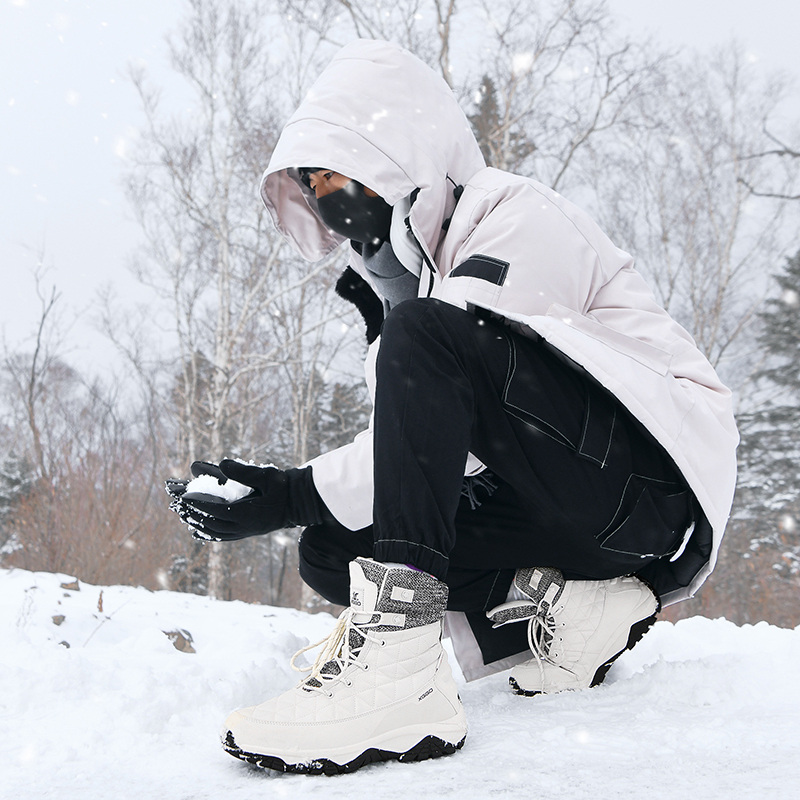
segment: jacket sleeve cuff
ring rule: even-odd
[[[329,513],[314,484],[312,467],[309,466],[286,470],[288,494],[288,523],[297,526],[305,526],[319,524],[326,520]]]

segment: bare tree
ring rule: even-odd
[[[768,447],[779,433],[775,425],[754,425],[747,420],[761,420],[753,379],[766,354],[759,338],[759,314],[769,287],[769,278],[794,233],[786,224],[791,206],[784,198],[755,198],[750,186],[787,186],[793,175],[776,162],[750,156],[771,147],[766,131],[778,123],[786,86],[780,79],[765,75],[733,44],[707,57],[695,55],[665,65],[660,90],[637,103],[643,124],[622,134],[616,149],[599,161],[594,176],[598,213],[618,243],[634,254],[638,268],[646,274],[660,301],[693,335],[735,393],[743,437],[739,488],[720,562],[700,597],[669,612],[672,619],[691,614],[725,615],[741,623],[766,619],[779,624],[797,624],[797,615],[785,602],[796,594],[797,580],[786,563],[779,571],[758,536],[787,513],[770,501],[773,486],[747,464],[753,443],[762,445],[765,460],[777,469],[776,461],[786,455]],[[792,533],[774,528],[774,540],[783,541]]]
[[[329,57],[335,50],[355,38],[368,38],[396,41],[409,49],[432,66],[436,65],[452,88],[450,48],[453,21],[457,13],[457,0],[355,0],[278,0],[283,13],[292,23],[314,32],[320,41],[328,45],[325,51],[317,54],[318,58]],[[320,61],[315,61],[315,71],[319,71]]]
[[[190,12],[178,36],[169,41],[172,66],[192,95],[191,114],[165,114],[159,93],[150,88],[141,69],[131,71],[147,122],[127,180],[128,193],[148,243],[136,264],[137,276],[155,291],[164,308],[163,324],[178,346],[169,406],[163,409],[178,421],[180,441],[175,454],[183,469],[193,460],[233,455],[278,460],[274,440],[284,414],[293,421],[292,447],[283,455],[297,463],[307,458],[308,411],[323,387],[313,379],[334,356],[343,338],[339,332],[331,337],[331,323],[345,312],[328,290],[336,258],[309,266],[288,251],[254,191],[276,140],[282,113],[289,107],[292,83],[287,60],[274,59],[276,34],[282,23],[269,3],[190,0]],[[210,546],[208,591],[222,597],[229,548]],[[288,391],[280,387],[286,374],[294,376]],[[260,415],[273,423],[272,431],[256,422]],[[258,427],[266,439],[255,438]]]
[[[59,319],[59,293],[55,287],[45,288],[44,273],[40,266],[34,274],[40,315],[29,345],[12,352],[6,347],[0,371],[4,405],[2,409],[6,463],[17,467],[16,481],[23,487],[4,514],[4,538],[13,537],[13,545],[4,554],[10,564],[31,569],[68,572],[99,582],[135,582],[156,586],[159,568],[168,560],[169,543],[152,529],[157,516],[152,507],[155,463],[153,451],[144,446],[143,430],[134,408],[122,401],[121,382],[86,378],[66,361],[61,346],[64,331]]]
[[[768,162],[770,166],[769,172],[771,179],[770,184],[760,185],[752,185],[743,177],[742,181],[752,193],[756,197],[795,201],[800,200],[800,194],[797,187],[798,167],[800,160],[800,144],[791,145],[786,142],[785,137],[777,135],[765,127],[763,131],[765,149],[751,154],[748,158]]]
[[[37,266],[34,271],[35,290],[40,311],[30,356],[11,353],[5,347],[4,368],[10,384],[10,390],[19,399],[19,408],[24,411],[25,423],[29,433],[33,460],[39,478],[49,482],[51,469],[50,460],[43,439],[42,426],[47,423],[42,418],[42,399],[48,388],[47,376],[60,361],[54,343],[59,340],[56,310],[60,295],[55,286],[44,287],[44,255],[42,251],[37,260]]]
[[[783,87],[780,82],[761,77],[735,45],[717,52],[711,59],[696,57],[665,69],[659,91],[638,103],[643,125],[621,134],[616,151],[598,164],[593,177],[599,216],[618,242],[635,255],[638,267],[647,275],[663,305],[684,324],[713,363],[740,388],[752,366],[746,355],[748,337],[744,337],[765,294],[769,269],[778,259],[785,237],[780,225],[787,209],[784,203],[756,203],[746,185],[761,181],[769,171],[766,165],[748,157],[763,141],[763,133],[781,101]]]
[[[282,0],[283,9],[331,44],[340,45],[357,35],[396,41],[416,54],[442,75],[468,111],[487,163],[498,168],[529,174],[557,189],[582,183],[581,155],[598,141],[622,127],[636,124],[634,101],[649,90],[664,56],[651,42],[636,42],[618,37],[604,1],[589,0],[400,0],[392,3],[361,0]]]
[[[472,118],[488,163],[499,168],[529,174],[557,189],[574,188],[582,183],[582,158],[587,151],[595,155],[605,138],[638,123],[634,102],[649,91],[665,55],[653,42],[637,42],[618,36],[605,3],[570,0],[545,3],[520,0],[498,4],[480,0],[481,14],[485,18],[488,44],[484,46],[483,81],[475,98],[478,111]],[[494,95],[495,112],[478,124],[488,93]]]

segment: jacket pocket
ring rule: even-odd
[[[610,522],[596,537],[602,549],[622,554],[638,556],[642,558],[658,558],[676,553],[692,520],[692,494],[686,487],[678,483],[654,479],[632,474],[629,478],[623,491],[618,508]]]
[[[617,411],[618,401],[602,389],[589,383],[587,387],[586,404],[581,434],[577,449],[577,455],[594,463],[601,468],[605,467],[610,452],[617,420]]]
[[[580,430],[575,420],[580,418],[566,397],[565,388],[559,380],[559,372],[564,368],[558,366],[555,359],[545,349],[524,340],[519,347],[514,334],[505,333],[509,348],[509,360],[502,400],[506,412],[548,437],[573,450],[577,449]]]

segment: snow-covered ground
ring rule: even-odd
[[[716,798],[765,797],[775,800],[800,797],[800,632],[765,625],[738,627],[726,621],[695,618],[676,623],[658,622],[636,649],[616,662],[603,686],[587,692],[526,699],[511,694],[503,675],[460,686],[471,728],[464,749],[450,757],[414,764],[385,763],[337,777],[286,775],[251,767],[224,754],[216,738],[223,719],[233,707],[253,704],[292,685],[298,679],[287,663],[297,649],[326,635],[333,625],[330,616],[126,587],[61,587],[72,577],[0,569],[0,796],[22,800],[46,798],[169,800],[280,798],[534,797],[539,798]],[[165,633],[180,630],[190,633],[195,653],[178,651]]]

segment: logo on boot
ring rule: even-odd
[[[361,590],[353,590],[351,593],[351,599],[350,603],[351,607],[359,608],[362,607],[362,594]]]

